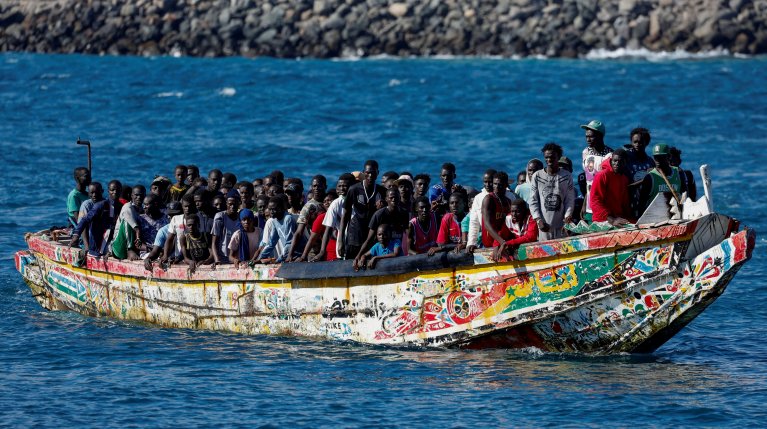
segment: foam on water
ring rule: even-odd
[[[230,97],[234,96],[237,92],[235,88],[229,87],[224,87],[218,91],[218,94],[225,97]]]
[[[721,48],[708,51],[698,52],[689,52],[682,49],[678,49],[674,51],[651,51],[645,48],[634,49],[622,48],[613,50],[601,49],[596,49],[591,51],[584,56],[585,59],[593,60],[618,59],[642,59],[651,61],[689,60],[719,58],[722,57],[731,57],[732,55],[727,49]]]
[[[184,96],[184,93],[180,91],[171,91],[167,92],[162,92],[155,95],[156,98],[166,98],[171,97],[180,98]]]

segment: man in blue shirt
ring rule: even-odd
[[[114,229],[116,217],[115,213],[119,213],[121,206],[120,202],[114,203],[110,199],[106,199],[95,204],[84,217],[80,219],[74,229],[71,239],[70,246],[76,246],[80,236],[87,227],[88,240],[83,244],[90,255],[101,256],[106,254],[108,250],[108,245],[114,235]],[[115,207],[111,206],[115,203]]]

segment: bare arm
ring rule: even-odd
[[[489,194],[485,198],[482,203],[482,207],[483,225],[488,234],[498,243],[503,243],[504,239],[500,235],[495,229],[493,225],[493,219],[490,217],[494,214],[495,206],[495,202],[493,198],[490,198]]]
[[[288,253],[289,257],[284,262],[289,262],[303,258],[303,254],[306,254],[308,247],[308,243],[304,250],[304,252],[301,257],[294,259],[290,256],[294,254],[296,243],[298,243],[305,229],[306,223],[299,223],[295,233]]]

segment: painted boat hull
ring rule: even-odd
[[[183,266],[149,272],[140,263],[111,260],[106,262],[90,257],[78,262],[78,251],[48,240],[44,234],[28,234],[29,249],[16,253],[16,266],[41,306],[51,310],[72,310],[89,316],[141,321],[166,327],[215,330],[249,334],[291,335],[387,345],[482,348],[496,347],[513,348],[535,347],[545,351],[601,354],[654,351],[719,297],[737,271],[751,256],[756,236],[750,228],[737,232],[739,222],[720,214],[710,214],[699,219],[652,227],[605,232],[522,246],[512,260],[493,262],[487,250],[465,258],[445,254],[430,258],[425,255],[383,261],[378,269],[354,274],[348,261],[260,266],[240,270],[203,268],[190,275]]]

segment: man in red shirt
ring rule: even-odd
[[[594,222],[609,222],[613,227],[631,223],[632,217],[628,185],[630,181],[624,172],[627,164],[628,156],[626,150],[618,149],[613,152],[612,157],[603,161],[602,170],[596,174],[591,190],[591,205]]]

